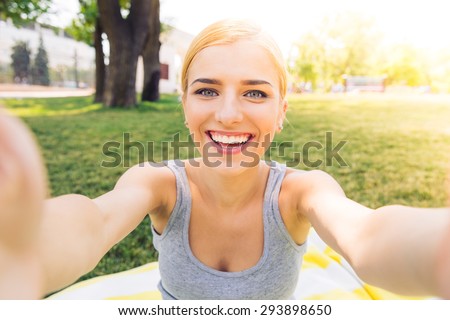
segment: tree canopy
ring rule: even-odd
[[[80,10],[77,16],[65,30],[69,34],[77,40],[85,43],[91,46],[94,46],[94,38],[96,23],[98,16],[98,9],[96,0],[79,0],[80,4]]]
[[[450,58],[450,49],[432,50],[428,48],[421,48],[405,42],[396,42],[388,41],[386,35],[382,33],[373,19],[367,16],[347,12],[328,16],[318,23],[316,28],[300,37],[293,49],[289,63],[289,70],[292,76],[293,83],[303,91],[306,87],[330,92],[335,84],[342,84],[345,75],[354,76],[385,77],[387,85],[393,85],[417,87],[427,87],[436,92],[450,92]]]
[[[298,42],[296,46],[298,54],[295,61],[291,66],[291,71],[297,76],[299,81],[309,82],[316,86],[319,81],[328,90],[333,84],[340,82],[344,74],[350,74],[355,75],[371,73],[373,54],[373,48],[377,46],[380,42],[380,34],[378,33],[373,20],[367,18],[357,14],[348,13],[325,17],[314,31],[305,34]]]
[[[10,18],[15,25],[20,25],[30,21],[35,21],[38,17],[44,13],[48,12],[50,8],[51,0],[0,0],[0,18],[6,20],[4,19]]]

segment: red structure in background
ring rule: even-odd
[[[357,76],[343,75],[344,83],[344,92],[384,92],[386,87],[386,76]]]

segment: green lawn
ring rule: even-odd
[[[417,206],[442,206],[446,204],[445,178],[450,166],[450,97],[442,96],[336,95],[303,95],[290,97],[288,121],[282,134],[277,137],[277,143],[291,142],[293,146],[285,149],[285,156],[272,150],[272,159],[283,161],[292,161],[294,151],[300,153],[299,169],[311,169],[307,161],[321,160],[322,164],[313,166],[331,173],[339,182],[349,197],[367,206],[374,207],[395,203]],[[37,135],[47,166],[53,196],[69,193],[81,193],[91,197],[95,197],[111,189],[119,177],[127,168],[123,164],[113,168],[100,165],[105,161],[110,162],[113,155],[105,156],[102,151],[104,144],[110,141],[122,142],[124,133],[130,134],[131,145],[139,140],[145,146],[149,140],[155,142],[155,152],[148,157],[147,147],[141,160],[153,159],[158,161],[163,157],[161,151],[168,151],[161,141],[172,141],[175,134],[181,131],[181,141],[186,140],[187,130],[184,126],[181,106],[176,96],[164,95],[159,103],[145,103],[135,110],[102,109],[100,105],[92,104],[92,98],[14,99],[0,100],[12,112],[22,117]],[[152,244],[149,219],[145,221],[127,238],[111,250],[94,271],[82,278],[115,272],[141,265],[157,258]],[[342,166],[335,158],[329,166],[326,162],[326,131],[332,134],[332,148],[342,141],[347,141],[338,154],[347,165]],[[137,147],[131,147],[131,153],[119,151],[122,157],[130,160],[130,166],[138,162]],[[306,160],[308,145],[313,145]]]

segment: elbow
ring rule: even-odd
[[[386,258],[393,255],[391,251],[393,244],[393,239],[390,235],[395,234],[399,226],[395,223],[388,223],[386,219],[392,212],[400,210],[404,206],[398,205],[391,205],[378,208],[363,218],[358,226],[355,230],[349,246],[348,254],[345,257],[353,269],[361,280],[370,284],[386,286],[385,280],[386,276],[386,272],[389,273],[390,258]]]

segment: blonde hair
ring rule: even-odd
[[[199,33],[193,40],[187,51],[182,68],[181,79],[181,84],[184,96],[188,87],[188,75],[191,64],[198,53],[202,50],[210,46],[231,44],[239,40],[248,40],[253,41],[268,52],[277,70],[279,77],[280,96],[283,101],[286,94],[287,86],[287,74],[284,60],[280,49],[272,37],[262,30],[259,26],[248,21],[242,20],[227,19],[212,24]]]

